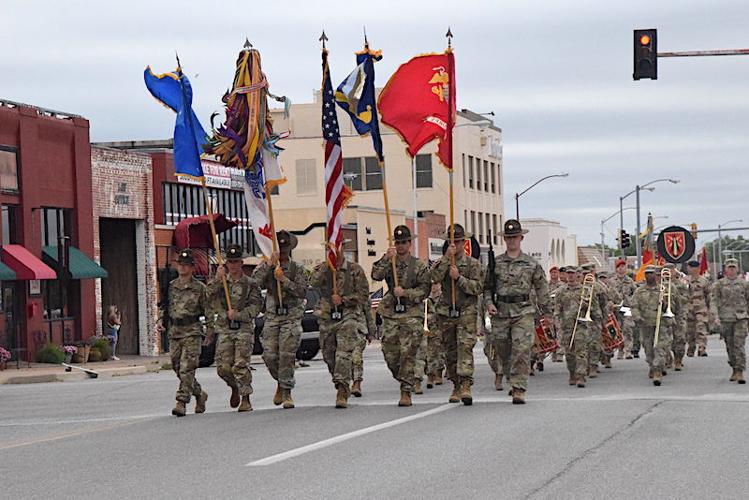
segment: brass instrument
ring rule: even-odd
[[[582,286],[581,295],[575,323],[569,344],[570,350],[572,347],[578,325],[578,322],[592,322],[591,313],[594,294],[595,278],[592,274],[587,274],[584,278]],[[581,318],[582,307],[585,302],[587,302],[587,309],[585,315]]]
[[[423,331],[428,335],[430,332],[428,325],[428,319],[429,297],[428,297],[424,299],[424,314]]]
[[[659,334],[662,317],[672,318],[675,316],[671,309],[671,272],[668,268],[661,269],[661,281],[659,291],[659,298],[656,319],[656,324],[654,336],[654,348],[657,346],[659,338]],[[665,312],[662,311],[664,300],[667,300],[667,307]]]

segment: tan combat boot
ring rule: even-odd
[[[572,386],[576,385],[577,381],[577,377],[574,373],[570,373],[568,384],[571,386]]]
[[[414,384],[414,393],[419,395],[423,394],[423,392],[422,385],[420,380],[416,380]]]
[[[657,369],[655,369],[653,375],[653,385],[658,386],[662,385],[661,384],[661,371]]]
[[[586,380],[584,376],[579,376],[578,378],[577,376],[576,384],[578,388],[584,388],[586,385]]]
[[[597,378],[598,371],[597,366],[591,365],[590,367],[589,365],[588,376],[590,378]]]
[[[283,401],[282,392],[280,385],[277,385],[277,388],[273,398],[273,404],[277,406],[281,405]]]
[[[179,417],[182,417],[186,415],[186,407],[185,403],[181,401],[177,401],[174,408],[172,410],[172,415]]]
[[[737,370],[737,375],[736,377],[738,384],[745,384],[746,382],[745,378],[744,377],[743,371],[739,370]]]
[[[694,357],[695,351],[695,346],[689,346],[687,350],[686,355],[689,357]]]
[[[353,382],[351,390],[351,394],[355,397],[362,397],[361,382],[360,380],[357,380]]]
[[[196,398],[195,410],[194,410],[196,414],[204,413],[206,409],[206,402],[208,398],[208,394],[204,391],[202,391],[200,396]]]
[[[348,399],[349,393],[348,384],[338,383],[337,386],[336,402],[335,407],[338,408],[348,408]]]
[[[434,385],[435,377],[435,375],[433,374],[429,374],[427,377],[427,381],[426,388],[428,389],[432,389]]]
[[[460,391],[459,386],[457,382],[453,382],[454,386],[451,394],[449,398],[449,403],[458,403],[460,400]]]
[[[470,381],[466,380],[461,382],[460,393],[460,398],[462,402],[466,407],[472,405],[472,401],[471,386]]]
[[[608,369],[610,369],[612,368],[611,359],[612,358],[606,357],[603,362],[604,367]]]
[[[295,407],[295,405],[291,395],[291,389],[283,389],[282,392],[282,396],[283,402],[282,400],[283,408],[286,409],[290,409]]]
[[[654,375],[654,370],[652,368],[649,371],[649,375],[647,376],[651,379],[653,379]]]
[[[732,370],[732,374],[730,378],[729,377],[729,381],[733,382],[737,380],[737,371],[735,368]]]
[[[681,371],[683,368],[683,364],[681,359],[675,359],[674,364],[674,371]]]
[[[241,397],[241,402],[238,406],[238,412],[245,412],[252,411],[252,407],[250,402],[249,395],[246,395]]]
[[[408,407],[412,406],[411,394],[410,391],[406,391],[402,390],[400,392],[400,398],[398,404],[398,406],[403,407]]]
[[[705,347],[700,347],[698,351],[698,356],[701,357],[707,357],[708,355],[705,349]]]
[[[495,390],[500,391],[504,390],[503,389],[503,383],[502,385],[503,375],[501,374],[496,374],[495,377]]]
[[[512,392],[512,403],[515,404],[525,404],[525,391],[517,389],[513,389]]]
[[[236,408],[239,406],[240,402],[240,397],[238,392],[238,388],[235,386],[231,386],[231,394],[229,403],[231,408]]]
[[[443,383],[443,377],[441,369],[439,372],[435,374],[434,379],[434,384],[437,385],[442,385]]]

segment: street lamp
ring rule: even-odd
[[[648,188],[648,186],[661,182],[668,182],[676,185],[681,180],[668,178],[663,178],[661,179],[656,179],[642,185],[637,185],[635,189],[620,198],[620,206],[624,199],[632,194],[636,194],[636,243],[637,263],[638,269],[642,264],[642,252],[640,238],[641,229],[640,214],[640,191],[644,189],[652,192],[656,188]],[[623,229],[623,217],[620,223]]]
[[[718,270],[723,270],[722,245],[722,240],[721,231],[722,227],[732,223],[740,223],[744,221],[740,219],[733,219],[735,220],[730,220],[718,225]]]
[[[604,235],[604,224],[609,220],[627,210],[635,210],[637,207],[629,207],[625,208],[621,208],[608,217],[601,220],[601,251],[604,264],[606,260],[606,253],[604,249],[605,248]],[[621,236],[622,232],[620,228],[619,247],[621,251]]]
[[[563,173],[561,174],[557,174],[549,175],[540,179],[535,182],[530,186],[521,192],[515,194],[516,208],[516,220],[520,221],[519,214],[519,197],[521,196],[543,181],[551,178],[560,177],[568,177],[570,173]]]

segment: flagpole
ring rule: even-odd
[[[449,229],[450,244],[454,245],[455,230],[454,227],[454,199],[453,176],[453,172],[451,169],[448,174],[449,178],[449,213],[450,231]],[[453,309],[456,305],[456,294],[455,279],[451,277],[451,298]],[[454,252],[451,256],[451,266],[456,264]]]
[[[387,229],[389,247],[393,247],[393,233],[391,224],[389,204],[386,181],[385,168],[384,160],[378,160],[382,176],[382,186]],[[399,287],[396,264],[396,257],[394,254],[391,258],[391,264],[393,276],[394,287]],[[399,303],[400,299],[395,298]]]
[[[452,156],[452,147],[453,119],[451,106],[448,106],[449,116],[448,126],[450,135],[449,139],[450,143],[451,167],[449,171],[449,193],[450,239],[451,245],[454,245],[454,186],[453,179]],[[451,296],[453,310],[456,306],[456,280],[451,278]],[[452,51],[452,46],[451,44],[453,35],[449,26],[445,36],[448,40],[448,45],[447,52]],[[455,253],[451,257],[451,262],[454,267],[455,264]],[[452,68],[448,73],[453,75]],[[455,98],[450,94],[449,99]],[[453,86],[453,81],[449,83]]]
[[[214,222],[214,217],[211,200],[205,182],[205,176],[201,180],[203,191],[206,202],[207,211],[209,216],[209,224],[211,232],[218,265],[222,267],[224,265],[223,258],[221,254]],[[223,275],[222,280],[223,287],[228,309],[232,309],[231,299],[226,278],[226,274]]]
[[[268,209],[269,223],[272,237],[273,253],[278,253],[278,248],[272,204],[271,190],[266,182],[265,189],[266,198]],[[277,294],[280,307],[283,307],[283,297],[280,280],[276,277],[275,277],[277,285]],[[279,260],[276,266],[280,266],[280,255]]]

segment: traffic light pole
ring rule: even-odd
[[[635,238],[636,246],[637,266],[638,271],[642,265],[642,252],[640,236],[641,232],[640,204],[640,187],[638,184],[636,187],[636,231]]]
[[[657,52],[657,58],[674,57],[694,57],[717,56],[749,55],[749,49],[724,49],[722,50],[687,51],[665,52]]]
[[[623,197],[620,197],[620,209],[619,213],[620,217],[619,236],[620,234],[619,243],[619,253],[620,257],[624,257],[622,241],[621,235],[623,234],[623,229],[624,231],[623,224],[624,224],[623,219],[624,219],[623,214]]]

